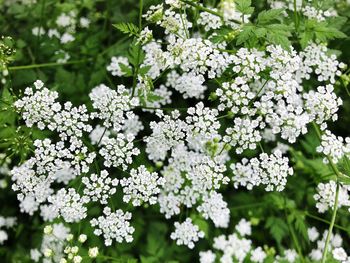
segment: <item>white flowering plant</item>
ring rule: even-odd
[[[4,26],[0,43],[0,199],[0,256],[7,262],[79,263],[84,262],[182,262],[219,263],[250,262],[267,263],[350,262],[349,234],[350,230],[350,106],[350,70],[349,66],[350,2],[345,0],[268,0],[264,1],[242,0],[108,0],[104,1],[4,0],[0,2],[0,24]]]

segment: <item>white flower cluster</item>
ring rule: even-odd
[[[230,215],[230,211],[227,207],[227,203],[223,200],[223,196],[221,194],[214,191],[211,191],[208,196],[204,196],[203,199],[203,203],[199,206],[197,208],[198,212],[200,212],[205,219],[206,219],[210,218],[213,222],[216,227],[220,227],[227,228],[229,224]]]
[[[94,88],[89,95],[93,103],[93,107],[98,111],[92,113],[92,118],[98,118],[104,121],[102,125],[106,128],[102,132],[101,136],[97,143],[100,143],[101,148],[99,152],[101,156],[105,159],[104,164],[107,168],[111,166],[116,167],[121,166],[125,170],[127,166],[126,165],[132,163],[132,156],[137,155],[140,153],[139,149],[135,148],[133,142],[136,134],[130,133],[124,134],[123,129],[125,130],[125,123],[128,122],[129,124],[132,119],[137,121],[137,117],[131,110],[131,108],[138,105],[138,100],[135,98],[131,98],[128,90],[123,85],[119,85],[115,91],[102,84]],[[106,135],[107,129],[112,129]]]
[[[226,134],[223,139],[227,143],[234,147],[237,154],[241,154],[244,150],[249,149],[256,149],[257,143],[259,143],[262,138],[259,129],[263,129],[265,125],[262,121],[262,117],[259,116],[257,119],[253,119],[247,118],[243,119],[239,117],[234,118],[233,121],[234,122],[233,127],[226,128]]]
[[[129,221],[132,216],[129,212],[124,213],[123,211],[119,209],[114,212],[113,213],[109,207],[105,207],[103,211],[104,216],[99,216],[98,218],[94,218],[90,221],[92,226],[95,227],[94,234],[98,236],[103,235],[105,242],[105,246],[110,246],[113,239],[120,243],[124,241],[124,240],[129,243],[133,241],[132,235],[135,229],[130,225]]]
[[[111,63],[107,66],[107,71],[110,71],[113,76],[117,76],[120,77],[122,76],[127,72],[123,71],[123,67],[124,67],[131,70],[131,68],[128,60],[126,57],[120,56],[116,57],[114,55],[111,59]]]
[[[93,88],[89,95],[90,99],[92,100],[93,104],[92,104],[96,112],[92,113],[92,118],[98,118],[104,121],[103,126],[109,128],[113,128],[114,132],[119,132],[122,128],[122,126],[126,118],[126,114],[132,114],[130,111],[132,107],[138,105],[138,99],[134,98],[131,99],[129,91],[123,85],[119,85],[116,91],[111,89],[105,85],[103,84]]]
[[[316,209],[317,207],[319,213],[323,213],[334,207],[336,188],[337,186],[335,181],[332,180],[327,183],[319,183],[317,186],[317,193],[313,196],[316,202]],[[345,206],[348,207],[350,206],[350,197],[348,192],[350,189],[350,187],[346,186],[340,185],[339,191],[338,202],[338,208]]]
[[[60,142],[53,144],[50,139],[45,139],[42,141],[37,139],[34,143],[35,149],[33,157],[26,161],[20,167],[14,167],[11,171],[11,177],[14,182],[12,186],[12,190],[21,192],[17,196],[20,203],[21,212],[26,212],[32,215],[38,208],[39,204],[44,203],[53,192],[51,185],[56,179],[59,183],[61,179],[57,177],[57,173],[62,172],[62,168],[67,169],[72,172],[71,177],[73,179],[82,173],[87,173],[89,170],[89,166],[93,161],[95,157],[95,153],[88,153],[86,147],[81,145],[81,141],[77,141],[68,148],[65,147],[64,142]]]
[[[305,102],[305,107],[311,116],[312,120],[313,118],[317,124],[321,124],[325,123],[325,121],[329,120],[336,121],[338,118],[337,112],[339,107],[342,105],[342,100],[335,95],[334,91],[334,87],[331,85],[326,85],[325,87],[323,86],[318,87],[316,92],[312,90],[303,95]]]
[[[205,30],[208,31],[212,29],[218,29],[223,25],[222,21],[220,17],[207,12],[200,12],[197,22],[199,25],[203,25]],[[219,11],[215,8],[210,9],[215,12]]]
[[[165,179],[161,177],[160,178],[156,172],[152,173],[148,171],[145,166],[142,165],[136,169],[131,169],[130,173],[130,177],[121,179],[120,183],[122,187],[124,195],[123,198],[124,202],[130,202],[132,199],[132,204],[135,206],[140,206],[143,202],[151,204],[151,205],[156,204],[157,200],[157,196],[160,192],[160,187],[164,185]]]
[[[244,219],[242,219],[235,228],[237,232],[233,233],[228,236],[221,235],[214,238],[213,248],[217,250],[222,254],[218,261],[224,263],[242,262],[247,259],[250,259],[251,262],[264,262],[267,255],[262,249],[261,247],[253,248],[252,241],[245,237],[251,235],[251,226],[249,222]],[[212,263],[216,262],[216,256],[210,249],[209,251],[200,253],[200,263]]]
[[[191,38],[187,39],[177,38],[173,36],[169,36],[169,44],[167,48],[171,55],[173,56],[175,65],[181,67],[179,68],[185,72],[192,72],[196,74],[207,74],[210,79],[214,78],[222,74],[223,72],[228,66],[232,61],[232,59],[230,55],[226,53],[223,53],[216,49],[215,45],[208,40],[203,39],[199,38]]]
[[[83,257],[86,257],[80,252],[83,252],[81,248],[82,244],[86,242],[88,237],[84,234],[80,234],[76,240],[74,238],[74,235],[70,233],[70,229],[66,227],[61,223],[60,224],[46,225],[44,228],[44,233],[40,249],[31,249],[30,256],[33,262],[37,262],[54,263],[58,262],[63,263],[71,262],[74,263],[79,263],[83,262]],[[88,257],[92,258],[96,258],[99,252],[97,247],[93,247],[88,249]],[[77,240],[78,244],[75,243]]]
[[[16,220],[18,220],[14,217],[6,217],[0,216],[0,245],[1,245],[8,239],[8,235],[4,228],[11,228],[16,224]]]
[[[44,233],[40,248],[41,249],[32,249],[30,253],[31,259],[35,262],[39,262],[42,257],[42,262],[49,263],[55,263],[60,261],[64,256],[65,241],[69,238],[70,234],[70,229],[61,223],[57,223],[44,227]]]
[[[109,177],[109,173],[105,170],[102,170],[99,175],[92,173],[88,179],[88,177],[84,177],[82,178],[82,182],[85,186],[84,193],[85,196],[92,199],[92,201],[98,201],[102,204],[107,204],[107,199],[111,196],[116,193],[116,187],[119,183],[118,179]]]
[[[284,189],[287,182],[287,178],[289,175],[293,175],[293,170],[288,164],[288,158],[282,156],[282,154],[280,151],[276,150],[273,154],[269,155],[265,153],[260,154],[259,158],[253,158],[249,160],[245,158],[243,158],[241,163],[234,163],[230,165],[231,170],[232,168],[234,185],[237,189],[238,186],[243,186],[250,190],[255,186],[265,185],[265,191],[272,191],[274,190],[281,191]]]
[[[74,188],[69,188],[68,191],[64,188],[62,188],[54,195],[48,196],[48,200],[51,204],[52,211],[55,211],[59,215],[63,217],[65,221],[69,223],[72,222],[79,222],[87,216],[87,208],[83,205],[88,202],[88,198],[84,197],[85,196],[81,197],[79,193],[78,194]]]
[[[323,232],[322,236],[315,227],[313,227],[308,229],[308,233],[309,241],[310,239],[312,245],[315,245],[315,248],[312,249],[309,254],[310,259],[316,262],[320,261],[322,259],[322,255],[325,245],[328,232],[327,230]],[[340,262],[344,263],[349,262],[350,258],[342,246],[343,242],[343,240],[339,234],[334,234],[332,233],[330,237],[329,250],[330,251],[333,258],[336,262]]]
[[[340,136],[336,136],[328,130],[325,130],[325,131],[321,138],[321,145],[316,148],[317,152],[322,153],[325,155],[329,156],[329,158],[331,158],[333,163],[337,163],[342,159],[344,155],[348,155],[350,152],[350,137],[344,138]],[[325,157],[323,161],[327,164],[330,161]]]
[[[57,28],[53,27],[48,23],[51,28],[47,30],[41,27],[36,27],[32,28],[32,34],[37,36],[40,35],[46,35],[50,38],[58,39],[61,44],[66,44],[71,42],[75,40],[75,36],[78,27],[83,28],[88,28],[90,24],[90,20],[86,17],[77,18],[77,12],[73,10],[71,11],[62,13],[58,16],[55,21]]]
[[[130,134],[126,135],[126,136],[122,133],[118,133],[115,138],[103,138],[101,141],[101,148],[99,152],[104,159],[104,165],[107,167],[117,167],[122,166],[122,169],[125,170],[127,169],[127,164],[132,164],[132,156],[140,154],[139,148],[134,148],[133,139],[134,141],[134,136]]]
[[[280,140],[294,143],[300,135],[306,134],[308,125],[314,121],[325,131],[317,151],[330,156],[335,163],[350,152],[350,139],[337,138],[326,129],[328,121],[335,121],[342,102],[334,92],[334,84],[345,65],[337,60],[324,45],[311,43],[299,53],[291,47],[288,51],[279,46],[270,45],[264,50],[252,48],[240,48],[233,54],[225,51],[226,43],[217,44],[209,40],[216,36],[215,32],[208,37],[192,31],[192,24],[182,9],[186,4],[178,0],[166,0],[164,4],[152,6],[144,16],[148,22],[161,26],[166,36],[161,40],[153,39],[153,32],[147,27],[141,31],[137,43],[144,52],[139,74],[135,77],[133,90],[119,84],[115,90],[102,84],[92,89],[89,95],[94,112],[89,113],[85,105],[74,107],[71,102],[58,103],[58,93],[47,89],[41,81],[34,82],[35,89],[27,88],[23,97],[15,102],[15,108],[28,126],[57,132],[59,141],[47,139],[34,141],[34,155],[18,167],[12,168],[13,189],[18,192],[21,211],[32,214],[40,208],[42,217],[49,222],[61,216],[68,223],[79,222],[88,217],[88,202],[93,201],[104,205],[103,214],[90,221],[96,235],[103,236],[106,246],[110,246],[113,240],[132,242],[134,229],[130,223],[132,214],[118,209],[114,212],[106,205],[116,193],[117,184],[121,185],[124,202],[137,206],[159,204],[160,211],[167,219],[180,214],[182,209],[197,211],[205,219],[210,219],[216,227],[229,228],[230,211],[220,189],[232,180],[235,188],[243,186],[252,191],[252,187],[263,185],[266,191],[281,191],[285,189],[288,176],[294,175],[288,159],[283,155],[289,147]],[[263,263],[268,254],[260,247],[254,248],[252,241],[248,239],[252,232],[251,223],[243,218],[235,227],[235,232],[228,236],[221,235],[214,240],[215,255],[211,250],[199,253],[201,263],[215,262],[217,255],[222,254],[219,261],[225,263],[249,261]],[[214,31],[224,25],[239,30],[238,21],[249,22],[249,16],[237,12],[234,0],[224,0],[210,13],[200,11],[197,24],[207,31]],[[175,222],[175,229],[170,236],[179,245],[187,245],[191,250],[204,234],[188,217],[183,223]],[[320,184],[314,197],[321,213],[334,205],[335,182]],[[71,255],[78,263],[82,260],[73,247],[64,249],[54,236],[40,253],[54,261],[56,256]],[[130,76],[131,64],[126,57],[113,57],[107,69],[114,77]],[[61,14],[55,22],[68,33],[76,30],[77,13]],[[263,140],[276,146],[270,154],[262,153],[258,156],[239,160],[246,150],[255,150]],[[175,109],[161,106],[171,103],[172,94],[198,102],[182,113],[183,108]],[[142,152],[159,170],[147,170],[145,164],[131,170],[134,157]],[[294,250],[286,249],[282,256],[275,257],[277,262],[294,262],[298,256]],[[350,206],[347,187],[341,186],[339,206]],[[315,91],[308,87],[306,93],[303,83],[314,75],[320,83]],[[112,177],[112,168],[123,170],[125,175],[119,179]],[[154,114],[158,119],[141,118],[134,113],[141,109],[145,115]],[[219,100],[213,108],[205,98],[208,91],[212,91],[210,98]],[[333,252],[334,259],[345,257],[338,245]],[[141,139],[136,138],[145,125],[148,134]],[[312,10],[305,8],[304,15],[318,19],[319,15],[313,16]],[[64,43],[72,41],[73,35],[61,35]],[[60,241],[69,233],[62,224]],[[81,26],[88,26],[89,20],[80,19]],[[226,173],[228,163],[233,173]],[[165,83],[153,87],[164,78]],[[235,156],[228,154],[232,146]],[[99,253],[91,249],[91,256]],[[134,146],[141,142],[144,148]],[[51,31],[52,36],[59,34]],[[44,33],[38,28],[37,33]]]
[[[314,19],[320,22],[326,20],[326,18],[334,16],[337,16],[337,12],[334,10],[328,9],[330,10],[324,10],[326,11],[319,9],[319,10],[312,6],[308,5],[307,5],[301,9],[303,15],[310,19]]]
[[[207,88],[204,84],[205,80],[204,76],[200,74],[196,74],[192,72],[187,73],[183,73],[182,75],[179,74],[174,70],[167,75],[167,86],[171,87],[183,94],[184,99],[185,98],[192,98],[203,99],[204,97],[204,93]]]
[[[69,101],[62,106],[59,102],[56,101],[58,97],[58,93],[54,91],[51,91],[45,87],[43,81],[37,80],[34,84],[35,88],[34,90],[28,87],[25,91],[25,96],[21,99],[17,100],[14,104],[18,112],[21,112],[22,116],[25,121],[27,126],[31,127],[35,124],[42,130],[47,128],[53,131],[56,130],[64,141],[71,137],[75,138],[77,137],[81,137],[83,132],[90,132],[93,128],[87,123],[89,119],[85,105],[77,107],[73,107]]]
[[[301,68],[299,73],[301,77],[308,79],[310,78],[310,73],[313,72],[318,76],[318,81],[330,81],[333,85],[335,82],[335,77],[340,76],[341,74],[341,69],[345,68],[345,64],[337,60],[336,55],[332,54],[333,55],[328,55],[328,49],[325,45],[321,45],[312,43],[306,47],[301,53],[300,51],[300,56],[303,60],[303,64]]]
[[[193,224],[191,218],[186,218],[186,219],[183,223],[175,222],[174,227],[175,225],[175,231],[171,233],[170,237],[172,238],[170,239],[176,240],[176,244],[179,245],[185,245],[192,249],[194,248],[194,243],[198,241],[199,241],[199,239],[204,237],[204,232],[199,230],[198,226]]]

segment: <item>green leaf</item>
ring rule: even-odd
[[[285,10],[281,9],[273,9],[269,10],[264,10],[258,14],[257,23],[260,24],[267,24],[275,20],[279,20],[281,17],[281,13]]]
[[[149,65],[147,66],[141,67],[139,70],[139,74],[144,75],[146,75],[150,69],[152,67]]]
[[[348,19],[346,17],[336,16],[332,17],[334,16],[327,18],[327,20],[326,20],[329,26],[330,24],[332,27],[337,29],[340,30],[345,23],[346,23]]]
[[[335,27],[334,28],[332,24],[325,22],[327,21],[318,22],[317,20],[311,19],[310,20],[306,20],[304,27],[305,27],[304,32],[301,33],[301,43],[302,47],[305,47],[309,41],[316,39],[320,41],[321,42],[327,42],[327,41],[339,38],[345,38],[348,36],[347,35],[340,31],[337,27],[339,27],[342,22],[335,23]]]
[[[239,45],[246,42],[249,39],[254,35],[254,31],[255,27],[254,25],[245,25],[247,26],[243,26],[242,31],[238,34],[236,43]]]
[[[285,221],[280,218],[276,217],[269,217],[267,220],[265,227],[269,229],[270,233],[277,243],[281,243],[282,239],[287,235],[289,231],[288,226],[285,222]]]
[[[254,7],[251,6],[251,0],[235,0],[236,8],[239,11],[243,14],[252,14],[254,11]]]
[[[308,239],[307,227],[306,223],[305,216],[304,214],[298,211],[292,211],[292,212],[290,215],[291,222],[294,222],[294,226],[296,230],[303,238],[303,239],[307,241]]]
[[[338,180],[342,183],[346,185],[350,185],[350,177],[344,176],[346,175],[341,174],[338,178]]]
[[[122,63],[119,63],[119,64],[121,71],[125,74],[122,74],[126,77],[130,77],[133,76],[133,73],[131,68],[126,65]]]
[[[235,36],[236,32],[232,30],[232,28],[223,27],[216,31],[216,34],[215,34],[210,37],[210,41],[214,43],[220,43],[224,41],[231,41]]]
[[[263,38],[267,33],[267,29],[262,27],[263,28],[258,28],[254,31],[254,35],[255,34],[257,38]]]
[[[267,40],[272,43],[277,45],[281,45],[284,49],[289,50],[291,46],[291,42],[289,41],[288,37],[282,34],[281,32],[277,31],[267,31]]]
[[[122,32],[122,33],[127,34],[130,36],[138,36],[140,31],[138,27],[138,26],[134,25],[136,24],[131,23],[127,23],[121,22],[123,23],[114,24],[112,25],[116,28]]]
[[[135,43],[135,40],[130,46],[128,54],[128,59],[130,63],[134,66],[134,68],[138,67],[142,63],[145,56],[145,55],[143,51],[140,47],[140,46]],[[140,55],[139,53],[140,51]]]
[[[206,237],[208,237],[209,230],[209,226],[208,222],[199,216],[194,214],[195,215],[191,215],[191,217],[193,220],[193,224],[194,224],[198,226],[200,230],[204,232]]]

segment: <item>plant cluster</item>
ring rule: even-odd
[[[349,82],[347,39],[350,28],[347,18],[350,14],[350,1],[276,0],[259,1],[243,0],[217,0],[111,1],[4,0],[0,10],[5,14],[0,23],[14,18],[15,24],[6,24],[5,33],[12,36],[0,39],[0,75],[1,79],[0,146],[4,153],[0,155],[0,197],[5,202],[0,211],[0,253],[9,262],[143,262],[198,262],[203,263],[268,262],[350,262],[349,232],[350,188]],[[24,30],[12,31],[19,23],[27,22]],[[27,244],[19,238],[27,234],[34,236]]]

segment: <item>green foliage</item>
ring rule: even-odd
[[[346,22],[346,18],[340,17],[339,18],[331,19],[327,21],[322,21],[320,22],[314,19],[306,19],[301,29],[300,38],[300,43],[303,48],[311,41],[317,40],[325,43],[330,40],[341,38],[345,38],[348,36],[338,29]]]
[[[258,41],[268,42],[266,43],[281,45],[284,49],[289,49],[291,44],[289,38],[292,34],[292,26],[287,24],[280,23],[282,16],[283,9],[273,9],[271,10],[264,10],[257,15],[256,23],[248,23],[243,25],[240,32],[237,37],[236,45],[246,44],[244,45],[248,47],[252,45]]]
[[[131,23],[126,23],[120,22],[122,23],[114,24],[112,25],[123,33],[126,34],[128,34],[130,36],[138,36],[140,31],[140,29],[135,24]]]
[[[251,6],[251,0],[235,0],[236,7],[238,11],[239,11],[243,14],[252,14],[254,11],[254,7]]]
[[[281,243],[282,239],[286,237],[288,235],[289,231],[287,223],[281,218],[272,216],[267,219],[265,226],[269,231],[269,232],[275,241],[279,244]]]

